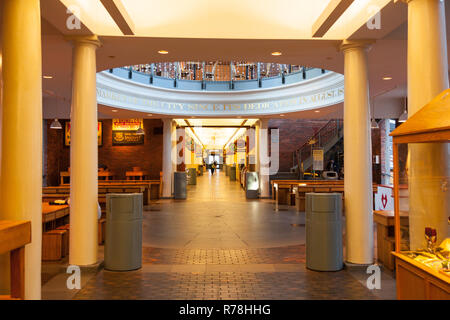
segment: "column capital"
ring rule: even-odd
[[[65,37],[67,41],[71,42],[75,46],[83,44],[87,44],[95,46],[97,48],[101,47],[102,44],[98,38],[98,36],[97,35],[93,35],[91,36],[69,36]]]
[[[340,51],[344,52],[348,50],[356,49],[369,50],[371,47],[375,42],[375,40],[343,40],[339,48]]]

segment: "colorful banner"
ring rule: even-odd
[[[65,135],[64,140],[65,146],[70,146],[71,134],[71,126],[69,121],[68,121],[66,122],[65,123]],[[98,122],[98,146],[102,146],[103,139],[102,130],[102,122]]]
[[[139,129],[140,128],[144,128],[143,123],[143,119],[113,119],[112,122],[112,130],[115,131],[135,131]]]

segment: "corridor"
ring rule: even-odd
[[[82,290],[68,290],[64,288],[66,274],[60,274],[48,280],[43,287],[44,299],[62,298],[71,299],[192,299],[196,300],[213,299],[328,299],[395,299],[395,282],[389,274],[382,273],[382,290],[368,290],[365,285],[367,277],[364,270],[347,269],[339,272],[314,272],[305,268],[305,238],[304,215],[286,207],[277,212],[269,200],[246,200],[245,195],[238,182],[230,182],[223,172],[218,171],[212,177],[208,171],[197,179],[197,185],[188,187],[188,201],[160,200],[145,207],[143,238],[143,266],[140,270],[128,272],[114,272],[102,270],[82,275]]]

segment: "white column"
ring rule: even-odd
[[[259,162],[260,184],[260,198],[270,198],[269,187],[269,168],[268,145],[268,125],[269,119],[260,119],[259,122],[260,122],[258,135],[259,145],[258,151],[259,153]]]
[[[345,184],[344,188],[345,200],[346,232],[346,261],[355,264],[372,264],[374,256],[373,213],[372,176],[371,136],[367,58],[368,44],[361,42],[354,42],[344,41],[341,48],[345,57],[345,89],[344,112],[344,126]]]
[[[162,166],[163,172],[163,189],[162,194],[163,198],[172,198],[172,177],[173,173],[172,154],[173,147],[172,138],[173,127],[172,123],[172,119],[163,119],[163,168]]]
[[[3,40],[3,117],[2,122],[3,137],[1,145],[2,153],[0,187],[0,220],[30,220],[32,225],[32,242],[25,248],[25,299],[41,299],[41,260],[42,218],[42,98],[41,33],[40,0],[5,0],[2,20]],[[2,265],[0,268],[2,275],[8,266]]]
[[[69,263],[73,265],[91,265],[97,263],[98,229],[98,169],[97,114],[96,83],[96,50],[100,44],[96,37],[81,37],[73,39],[73,72],[71,118],[71,133],[70,166],[71,173],[70,204],[70,250]]]
[[[410,0],[408,4],[408,115],[411,116],[434,98],[438,94],[449,87],[445,12],[444,3],[439,0]],[[437,229],[438,242],[442,241],[445,237],[450,235],[450,230],[447,220],[450,215],[450,192],[442,189],[442,181],[450,176],[450,157],[448,144],[415,144],[409,146],[409,205],[410,245],[412,250],[425,247],[424,232],[424,227],[432,227]]]

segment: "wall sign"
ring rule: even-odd
[[[145,139],[145,135],[140,135],[136,133],[139,128],[144,128],[143,123],[143,119],[112,119],[112,145],[137,145],[144,144]]]
[[[312,150],[313,154],[313,170],[317,171],[321,171],[324,170],[324,152],[323,148],[316,148]]]
[[[144,144],[144,135],[140,135],[136,134],[136,131],[112,131],[112,144],[115,145],[137,145]]]
[[[65,131],[64,142],[65,146],[70,146],[71,134],[71,125],[69,121],[68,121],[66,122],[65,123]],[[99,121],[98,124],[98,146],[102,146],[103,138],[102,126],[102,122]]]

